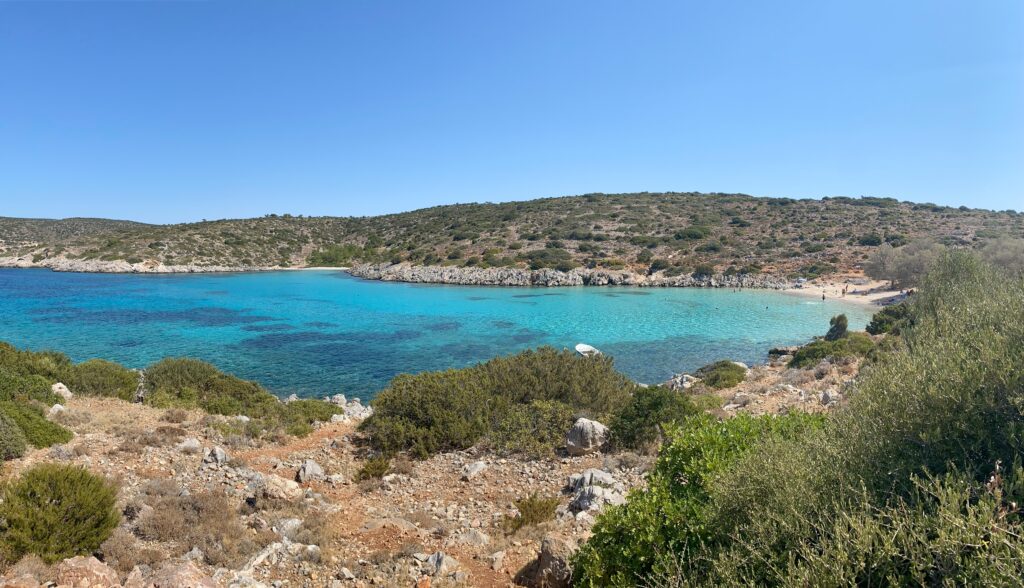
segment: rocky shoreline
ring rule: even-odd
[[[704,277],[685,275],[669,277],[658,274],[650,276],[624,271],[593,269],[576,269],[565,272],[552,269],[529,270],[514,268],[493,268],[418,266],[402,264],[372,264],[358,265],[348,270],[351,275],[372,280],[423,283],[499,286],[614,286],[618,285],[648,287],[707,287],[785,289],[791,287],[790,281],[777,276],[758,274],[717,275]]]
[[[131,264],[125,260],[104,261],[55,257],[34,261],[28,257],[0,257],[0,268],[37,269],[48,269],[59,272],[104,273],[147,273],[158,274],[181,273],[253,272],[286,269],[279,267],[247,266],[196,265],[192,264],[182,265],[167,265],[151,260]]]
[[[657,274],[649,276],[628,271],[578,268],[565,272],[552,269],[540,269],[416,266],[407,263],[393,264],[359,264],[351,268],[337,268],[361,279],[398,282],[490,286],[538,287],[575,286],[609,286],[730,288],[787,289],[792,286],[791,281],[778,276],[759,274],[716,275],[697,277],[691,275],[667,276]],[[122,260],[107,261],[55,257],[34,261],[28,257],[0,257],[0,268],[40,268],[60,272],[163,274],[176,273],[262,272],[295,269],[277,266],[167,265],[151,260],[135,263]]]

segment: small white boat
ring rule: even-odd
[[[575,346],[575,351],[581,355],[585,357],[589,357],[602,354],[599,350],[592,346],[584,343],[580,343]]]

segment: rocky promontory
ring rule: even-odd
[[[402,282],[498,286],[610,286],[619,285],[657,287],[710,287],[784,289],[790,287],[789,281],[781,277],[762,274],[746,274],[702,276],[698,277],[691,275],[666,276],[658,272],[649,276],[626,271],[578,268],[565,272],[552,269],[484,268],[468,267],[416,266],[405,263],[395,264],[369,264],[356,266],[348,270],[351,275],[365,279]]]

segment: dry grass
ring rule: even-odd
[[[145,546],[130,532],[122,528],[118,528],[112,534],[101,546],[100,550],[103,561],[122,574],[128,574],[136,565],[154,566],[165,558],[165,554],[158,550]]]

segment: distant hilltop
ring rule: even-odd
[[[449,205],[374,217],[311,217],[283,215],[165,225],[85,218],[55,220],[0,218],[0,265],[78,271],[229,271],[374,264],[460,268],[619,272],[667,279],[695,275],[761,275],[811,278],[853,271],[883,242],[896,246],[924,238],[953,246],[974,247],[997,237],[1024,237],[1024,214],[903,202],[894,199],[831,197],[820,199],[759,198],[741,194],[639,193],[633,194],[592,194],[518,202]]]

